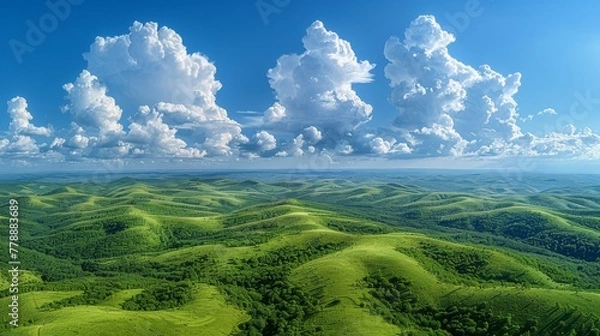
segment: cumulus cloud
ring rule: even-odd
[[[411,152],[411,150],[406,143],[398,143],[395,138],[387,139],[387,140],[380,137],[374,137],[369,143],[370,148],[372,153],[379,154],[391,154],[396,153],[407,154]]]
[[[98,136],[106,136],[112,134],[117,134],[123,132],[123,126],[119,123],[122,115],[122,110],[116,103],[115,99],[107,95],[107,88],[99,82],[97,77],[93,75],[87,70],[83,70],[74,83],[65,84],[63,88],[67,93],[68,104],[63,107],[62,111],[71,113],[73,121],[84,130],[88,133]]]
[[[165,123],[176,129],[181,130],[188,133],[191,139],[195,139],[200,141],[192,144],[210,156],[223,156],[234,155],[238,153],[237,146],[247,143],[248,139],[242,134],[242,128],[240,124],[233,120],[229,119],[224,109],[220,108],[212,110],[210,114],[203,110],[201,106],[186,104],[182,104],[164,103],[162,102],[155,105],[156,111],[162,115]]]
[[[533,152],[534,155],[569,157],[588,160],[592,159],[596,160],[600,158],[600,135],[594,132],[587,127],[579,131],[572,125],[568,125],[560,132],[552,132],[541,137],[529,136],[530,141],[525,148],[530,148],[529,152]]]
[[[6,143],[5,152],[16,156],[27,156],[36,155],[40,153],[40,149],[35,141],[32,137],[23,135],[16,135],[11,141]]]
[[[554,156],[585,159],[600,159],[600,136],[589,128],[581,129],[567,122],[546,127],[543,134],[524,133],[519,124],[541,117],[566,121],[551,107],[521,118],[515,98],[521,84],[521,73],[501,74],[488,65],[474,66],[463,63],[451,55],[448,48],[456,38],[440,26],[432,15],[423,15],[411,22],[402,38],[392,37],[384,44],[384,55],[388,62],[383,71],[392,88],[390,101],[398,112],[392,124],[373,129],[368,126],[374,112],[372,106],[358,97],[353,84],[371,83],[374,64],[358,58],[349,43],[318,21],[309,26],[302,40],[304,51],[299,54],[283,54],[266,73],[276,101],[263,112],[237,112],[250,121],[243,126],[229,117],[227,111],[217,103],[216,95],[222,87],[216,76],[217,67],[204,54],[188,52],[181,37],[175,31],[152,22],[146,23],[134,22],[125,35],[96,38],[84,56],[87,66],[74,81],[63,86],[67,102],[61,110],[72,119],[70,128],[55,132],[51,126],[35,126],[25,98],[15,97],[8,102],[9,126],[0,142],[0,155],[10,157],[24,156],[54,159],[62,156],[68,159],[95,158],[127,159],[132,158],[201,158],[218,156],[253,157],[327,157],[331,154],[383,156],[409,158],[431,156],[497,156]],[[250,130],[248,138],[243,132],[243,127]]]
[[[322,140],[323,138],[321,131],[314,126],[311,126],[304,129],[303,137],[311,144],[315,144]]]
[[[442,29],[433,16],[423,15],[414,20],[405,31],[403,40],[393,37],[388,40],[383,53],[390,63],[385,66],[385,76],[389,79],[392,89],[391,101],[397,108],[399,113],[391,129],[396,130],[387,141],[380,137],[373,137],[369,144],[373,153],[388,154],[394,140],[400,139],[399,144],[408,144],[399,150],[419,155],[448,156],[552,156],[586,158],[598,157],[598,136],[589,128],[578,132],[574,125],[565,125],[562,129],[536,136],[522,131],[517,121],[526,122],[541,116],[553,117],[559,115],[554,109],[548,108],[523,118],[519,118],[515,96],[521,84],[521,73],[502,75],[487,65],[475,67],[462,63],[449,53],[448,46],[455,41],[454,36]]]
[[[74,152],[82,155],[95,156],[100,154],[113,156],[144,155],[155,152],[161,156],[188,157],[235,155],[240,154],[236,147],[249,141],[242,133],[241,125],[229,118],[226,110],[216,104],[216,93],[223,86],[216,78],[216,66],[200,53],[188,53],[181,37],[173,30],[167,27],[160,27],[153,22],[143,24],[135,21],[127,34],[110,37],[97,37],[84,57],[88,64],[74,83],[64,85],[69,103],[62,110],[71,113],[75,124],[69,138],[63,145],[78,150]],[[123,118],[130,121],[126,131],[123,125]]]
[[[273,135],[266,131],[258,131],[253,137],[253,143],[256,144],[256,149],[261,152],[269,151],[274,150],[277,146],[277,140]]]
[[[53,133],[52,126],[44,127],[35,126],[32,122],[33,118],[32,114],[28,110],[28,104],[25,98],[16,96],[7,102],[7,111],[11,120],[9,126],[7,138],[0,139],[0,154],[17,157],[21,156],[30,157],[36,156],[42,152],[41,145],[37,144],[36,138],[45,137],[50,137]]]
[[[84,58],[88,63],[88,70],[100,78],[110,88],[127,96],[128,101],[136,105],[153,105],[163,102],[190,104],[200,107],[208,114],[221,112],[216,103],[215,94],[222,86],[220,82],[215,79],[216,67],[204,56],[199,53],[189,54],[180,35],[173,30],[164,26],[159,28],[158,23],[150,22],[143,24],[136,21],[129,29],[129,34],[111,37],[97,37],[95,41],[90,47],[90,51],[84,54]]]
[[[182,39],[175,31],[152,22],[146,23],[134,22],[127,34],[109,37],[97,37],[84,57],[88,65],[73,82],[64,85],[67,103],[61,109],[72,118],[71,128],[53,140],[47,148],[64,152],[68,157],[115,158],[130,156],[158,155],[162,157],[190,157],[197,158],[207,156],[240,155],[238,147],[248,143],[249,139],[243,135],[241,125],[229,118],[226,111],[216,103],[216,93],[223,85],[215,78],[216,66],[200,53],[188,53]],[[32,151],[30,136],[50,136],[52,129],[33,125],[24,99],[17,97],[9,103],[9,110],[12,120],[10,127],[14,141],[2,142],[3,151],[9,150]]]
[[[63,85],[63,89],[67,92],[66,99],[70,102],[61,109],[72,116],[70,139],[64,143],[71,150],[70,154],[102,157],[118,157],[126,155],[129,150],[128,145],[121,140],[124,135],[123,127],[120,122],[123,112],[113,97],[109,96],[107,87],[100,83],[99,79],[87,70],[83,70],[74,82]]]
[[[287,144],[286,149],[276,153],[276,156],[285,157],[292,156],[297,157],[305,155],[305,150],[313,152],[317,150],[311,145],[311,149],[305,148],[306,142],[304,138],[304,135],[300,134],[294,138],[291,142]]]
[[[52,149],[60,148],[66,143],[66,139],[62,138],[55,138],[51,143],[49,147]]]
[[[553,157],[568,158],[582,160],[595,160],[600,159],[600,135],[596,133],[587,127],[579,131],[572,125],[566,125],[563,130],[548,133],[541,136],[536,136],[530,133],[526,133],[521,137],[511,142],[505,142],[500,139],[489,145],[483,146],[477,150],[476,154],[484,156],[509,157],[521,156],[534,157]]]
[[[522,132],[517,124],[517,104],[513,97],[518,91],[521,77],[520,72],[504,76],[486,65],[475,68],[461,62],[449,54],[448,45],[455,41],[454,36],[442,29],[433,16],[426,15],[419,17],[410,24],[405,33],[404,40],[394,37],[390,38],[385,45],[384,54],[390,63],[385,67],[385,76],[389,79],[393,89],[391,100],[400,113],[393,124],[414,138],[414,153],[441,155],[460,155],[472,149],[494,143],[497,139],[511,141],[521,136]]]
[[[372,106],[363,101],[356,93],[352,86],[358,83],[368,83],[372,81],[371,70],[376,66],[366,61],[359,61],[349,42],[342,39],[334,32],[327,30],[322,22],[316,20],[307,30],[302,40],[305,51],[301,54],[290,54],[281,56],[277,61],[276,66],[268,71],[269,82],[276,95],[277,101],[265,111],[263,118],[264,126],[268,130],[284,131],[292,135],[303,134],[302,138],[296,137],[291,141],[296,143],[294,153],[300,153],[299,144],[304,140],[314,145],[324,137],[331,140],[329,146],[334,146],[350,132],[354,131],[361,125],[371,120]]]
[[[50,136],[53,131],[51,127],[38,127],[32,124],[33,117],[28,110],[28,104],[25,98],[20,97],[16,97],[8,101],[8,113],[11,119],[9,130],[12,135],[37,136]]]

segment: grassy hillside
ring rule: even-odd
[[[538,177],[522,187],[501,186],[486,175],[448,177],[362,178],[340,176],[293,180],[174,176],[153,179],[131,176],[102,185],[80,181],[31,183],[10,182],[0,186],[2,208],[8,209],[8,198],[19,200],[21,273],[19,287],[20,327],[10,327],[8,314],[1,314],[2,334],[32,335],[391,335],[600,335],[600,195],[595,188],[552,187],[552,180]],[[1,307],[11,303],[8,272],[1,272],[0,277]],[[1,231],[0,248],[8,250],[8,232]]]

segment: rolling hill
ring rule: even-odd
[[[8,198],[19,200],[20,239],[19,328],[9,326],[10,316],[2,313],[2,334],[27,335],[377,335],[600,335],[600,199],[592,177],[584,176],[573,188],[547,176],[534,176],[519,187],[499,185],[491,175],[368,175],[325,174],[319,178],[246,175],[239,173],[220,176],[171,175],[156,177],[137,175],[115,179],[104,185],[73,179],[38,182],[10,181],[0,184],[1,206],[8,210]],[[12,302],[8,272],[2,272],[0,281],[2,307]],[[0,248],[8,250],[8,232],[0,232]],[[7,223],[6,210],[0,219]]]

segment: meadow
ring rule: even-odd
[[[600,178],[595,176],[527,175],[514,182],[490,173],[459,173],[401,171],[381,173],[326,172],[309,174],[275,173],[194,173],[115,176],[104,184],[81,176],[37,176],[0,180],[0,221],[9,223],[9,199],[19,201],[19,327],[11,327],[9,314],[1,314],[0,335],[229,335],[242,336],[275,335],[388,336],[405,335],[600,335]],[[11,300],[9,272],[0,273],[0,306],[7,311]],[[0,230],[0,250],[8,252],[9,230]]]

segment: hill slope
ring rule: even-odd
[[[431,190],[428,183],[345,179],[263,181],[171,176],[160,179],[126,178],[101,186],[90,183],[32,183],[1,185],[2,194],[20,201],[20,251],[22,267],[19,289],[20,327],[10,328],[8,314],[0,316],[4,330],[16,335],[378,335],[600,335],[600,232],[596,212],[600,212],[600,199],[592,193],[557,190],[502,194],[488,192],[497,186],[474,183],[470,175],[462,188]],[[10,303],[8,275],[0,274],[1,306]],[[0,246],[7,248],[8,237],[3,231]]]

